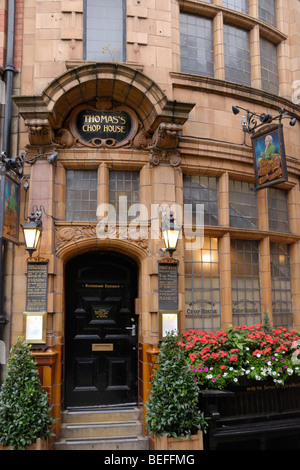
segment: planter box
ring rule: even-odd
[[[26,446],[26,449],[24,450],[48,450],[48,440],[43,440],[39,438],[38,438],[35,443],[30,445],[31,446]],[[9,446],[6,446],[0,445],[0,450],[11,450]]]
[[[203,432],[198,430],[198,433],[187,438],[184,437],[182,438],[167,437],[166,435],[160,436],[151,436],[150,441],[150,448],[153,450],[190,450],[188,451],[195,450],[203,450]]]

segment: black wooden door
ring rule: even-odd
[[[66,407],[86,407],[137,403],[137,321],[134,310],[137,284],[137,277],[136,266],[129,260],[112,253],[92,252],[73,259],[68,264],[66,270],[66,323],[65,327],[66,337]]]

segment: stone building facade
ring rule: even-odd
[[[0,3],[1,24],[0,49],[2,66],[5,72],[7,43],[10,33],[6,20],[9,9],[14,5],[14,69],[9,158],[23,155],[24,171],[20,186],[20,224],[24,225],[32,210],[41,209],[43,230],[38,250],[29,263],[20,226],[17,243],[5,237],[3,254],[4,292],[1,334],[7,352],[18,336],[24,335],[24,323],[30,297],[27,280],[33,265],[46,267],[46,288],[45,339],[33,347],[57,422],[56,433],[59,439],[62,409],[72,406],[90,406],[135,403],[142,407],[147,398],[152,367],[159,344],[159,263],[166,257],[160,230],[163,209],[177,209],[176,220],[182,226],[186,212],[204,228],[199,237],[182,236],[173,257],[177,260],[178,304],[181,331],[193,328],[211,330],[236,325],[260,323],[266,310],[273,325],[300,329],[300,196],[299,192],[300,154],[299,116],[300,112],[300,5],[298,0],[146,0],[33,0]],[[251,133],[247,127],[259,126],[262,113],[277,117],[272,124],[282,121],[287,177],[274,185],[256,190]],[[106,207],[114,207],[116,219],[104,219]],[[196,204],[204,208],[204,219],[196,217]],[[54,153],[58,156],[53,163],[48,158]],[[232,106],[241,111],[234,115]]]

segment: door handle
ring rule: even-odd
[[[131,336],[136,336],[136,325],[132,325],[132,327],[126,327],[127,330],[131,330]]]

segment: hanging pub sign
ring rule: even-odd
[[[15,243],[19,243],[19,216],[20,194],[20,186],[18,182],[11,178],[6,175],[4,178],[4,195],[3,222],[3,238]]]
[[[277,124],[275,125],[265,126],[255,133],[252,137],[253,159],[255,176],[256,188],[257,190],[284,182],[288,180],[284,142],[282,124]]]

